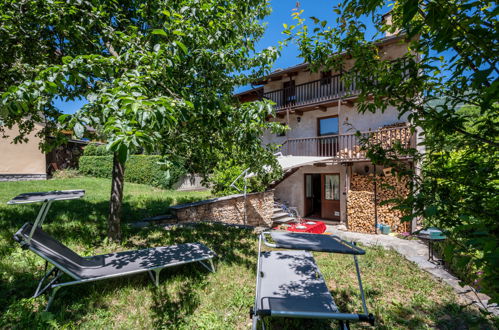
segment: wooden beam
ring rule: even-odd
[[[355,105],[354,104],[353,100],[344,100],[340,103],[343,105],[345,105],[351,108]]]
[[[303,111],[299,110],[290,110],[291,115],[292,114],[295,114],[301,116],[303,115]]]

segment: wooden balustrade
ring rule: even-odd
[[[335,76],[328,77],[313,81],[269,92],[263,94],[263,97],[271,100],[276,103],[276,111],[284,108],[300,106],[320,102],[337,99],[350,95],[356,94],[356,88],[354,83],[347,86],[345,84],[342,80],[340,75],[333,75]]]
[[[385,149],[389,149],[395,147],[397,143],[404,148],[414,147],[414,138],[410,127],[406,127],[389,128],[368,132],[364,132],[359,136],[352,134],[334,135],[293,139],[289,139],[283,144],[281,152],[285,155],[302,156],[331,157],[346,160],[367,160],[366,152],[362,149],[362,143],[366,141],[371,144],[376,144],[380,145]]]

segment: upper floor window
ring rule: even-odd
[[[318,121],[318,134],[319,136],[328,135],[335,135],[339,133],[338,121],[338,117],[336,116],[332,117],[319,118]]]
[[[331,83],[331,78],[332,74],[331,71],[324,71],[326,72],[321,72],[320,84],[323,85],[327,85]]]

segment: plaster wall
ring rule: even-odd
[[[340,218],[341,222],[345,222],[346,218],[346,201],[345,188],[346,167],[341,165],[328,165],[324,167],[319,167],[311,165],[302,167],[275,187],[274,196],[282,202],[284,202],[291,206],[296,207],[301,215],[304,216],[304,186],[305,174],[312,173],[324,173],[331,174],[340,173]]]
[[[371,130],[376,130],[385,125],[393,124],[399,122],[408,122],[407,114],[398,119],[398,110],[393,107],[389,107],[383,112],[379,111],[375,113],[366,113],[362,114],[358,113],[356,106],[350,107],[344,105],[328,107],[326,111],[317,110],[305,112],[301,115],[294,113],[289,115],[289,122],[287,117],[273,119],[276,121],[287,123],[290,128],[286,133],[286,136],[277,136],[268,131],[261,137],[264,144],[272,143],[281,144],[288,139],[292,139],[310,137],[316,137],[318,129],[318,119],[324,117],[337,115],[339,119],[339,134],[348,134],[355,133],[357,130],[363,132]],[[301,120],[298,122],[298,117]]]
[[[39,148],[40,138],[34,135],[42,128],[41,125],[37,125],[34,131],[28,135],[28,142],[14,144],[13,139],[18,133],[18,129],[14,128],[11,130],[5,128],[5,135],[10,136],[7,138],[0,138],[0,174],[18,174],[41,175],[46,175],[46,156]]]

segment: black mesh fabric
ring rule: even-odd
[[[97,278],[105,276],[138,272],[155,268],[187,263],[211,258],[216,254],[201,243],[189,243],[170,246],[128,251],[95,256],[88,258],[83,258],[67,247],[47,234],[38,227],[29,243],[30,248],[39,254],[65,268],[66,273],[76,279],[80,278],[84,279]],[[27,240],[32,227],[32,224],[25,224],[15,235],[18,241]]]
[[[24,193],[17,196],[8,202],[8,204],[20,204],[29,203],[40,202],[48,200],[64,200],[82,198],[85,194],[85,190],[68,190],[66,191],[58,191],[40,192]]]
[[[312,255],[306,251],[271,251],[269,252],[262,252],[260,258],[261,265],[260,272],[259,285],[257,293],[257,310],[266,310],[290,312],[313,312],[334,313],[339,311],[323,279],[320,275],[319,271]]]
[[[361,255],[365,254],[365,251],[355,246],[348,243],[337,236],[320,234],[294,233],[278,231],[271,231],[270,235],[277,246],[279,248],[302,250],[336,253],[344,254]]]

